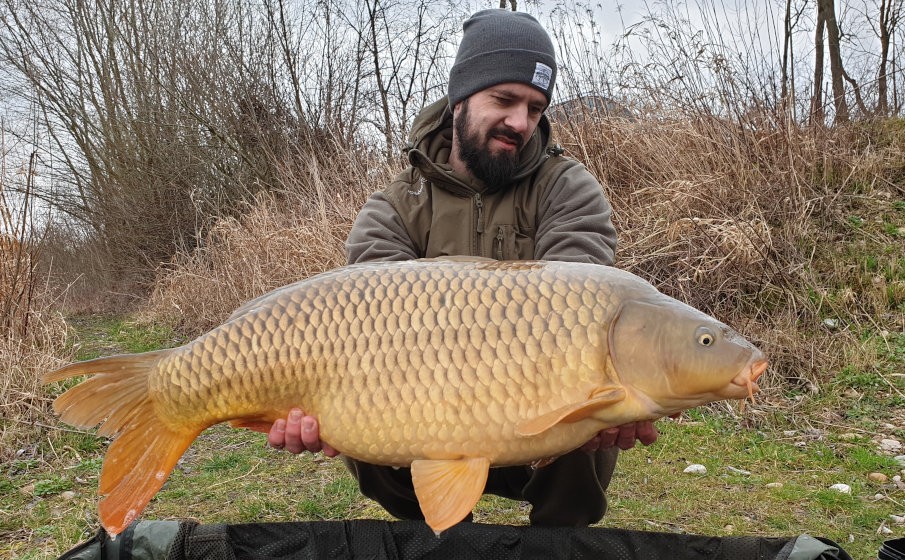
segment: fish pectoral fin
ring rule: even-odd
[[[584,419],[592,415],[595,411],[623,400],[626,394],[624,388],[617,386],[608,386],[595,389],[587,401],[570,404],[535,418],[521,422],[516,428],[517,435],[524,437],[536,436],[560,423],[573,423]]]
[[[423,514],[428,525],[438,534],[461,521],[471,512],[483,493],[489,473],[490,461],[486,458],[466,458],[455,460],[414,460],[411,465],[412,482]]]

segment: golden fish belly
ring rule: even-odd
[[[602,278],[588,277],[580,266],[573,275],[560,266],[555,274],[542,265],[512,263],[510,267],[413,262],[406,267],[361,266],[287,287],[237,312],[231,320],[166,358],[151,383],[161,414],[174,422],[209,424],[233,418],[259,417],[268,420],[283,416],[289,407],[298,406],[320,419],[322,439],[347,455],[378,464],[407,464],[414,458],[454,458],[471,455],[487,456],[495,464],[512,464],[567,450],[585,442],[599,425],[593,421],[562,427],[540,437],[519,438],[514,429],[519,422],[584,399],[603,382],[607,323],[618,302],[617,291]]]

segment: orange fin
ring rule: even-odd
[[[564,406],[560,408],[535,418],[521,422],[516,429],[517,436],[525,437],[536,436],[560,423],[570,423],[582,420],[590,416],[597,410],[623,400],[626,394],[624,388],[616,386],[600,387],[593,392],[589,400]]]
[[[65,422],[82,427],[89,427],[102,424],[97,434],[115,437],[105,456],[98,492],[106,496],[99,504],[100,521],[109,534],[116,535],[138,516],[165,481],[184,451],[206,426],[173,429],[158,416],[148,389],[149,378],[158,362],[170,349],[142,354],[115,356],[73,364],[45,376],[43,380],[48,383],[71,377],[89,374],[93,376],[68,390],[55,400],[54,407]]]
[[[199,434],[201,430],[181,432],[171,430],[155,416],[135,423],[115,439],[107,451],[102,470],[99,493],[106,495],[99,503],[100,520],[106,531],[114,535],[124,530],[143,510],[163,485],[184,452]]]
[[[254,431],[265,433],[269,433],[273,425],[274,421],[268,421],[255,418],[245,419],[240,418],[229,421],[230,426],[238,429],[248,429]]]
[[[486,458],[467,458],[458,460],[414,460],[411,466],[412,479],[416,495],[427,524],[438,534],[461,521],[471,512],[483,493],[489,473],[490,461]]]

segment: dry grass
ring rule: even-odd
[[[868,366],[857,346],[861,326],[884,328],[876,318],[887,316],[894,323],[901,313],[891,309],[885,291],[900,291],[901,273],[881,286],[841,298],[834,287],[866,283],[847,263],[816,267],[815,262],[844,263],[844,255],[826,254],[826,249],[849,233],[845,228],[849,209],[862,197],[896,199],[901,188],[888,180],[905,158],[900,128],[862,125],[830,130],[798,126],[769,115],[753,120],[750,113],[742,124],[702,114],[643,120],[586,117],[558,125],[557,136],[572,156],[581,159],[602,182],[613,204],[621,244],[616,264],[649,280],[665,292],[726,321],[765,348],[774,363],[767,385],[777,390],[791,386],[817,388],[845,364]],[[243,301],[280,286],[343,263],[342,243],[366,194],[386,183],[393,172],[385,166],[342,151],[326,163],[302,153],[283,161],[280,192],[259,198],[241,219],[223,219],[208,233],[204,247],[178,257],[161,272],[147,315],[168,318],[190,336],[215,326]],[[840,317],[850,328],[832,330],[821,326],[827,314]],[[877,243],[896,242],[888,235]]]
[[[191,252],[177,255],[171,263],[162,269],[145,314],[147,318],[170,321],[186,334],[199,334],[222,322],[240,304],[260,294],[320,272],[345,264],[343,243],[358,210],[370,193],[390,179],[393,171],[384,163],[355,153],[339,152],[327,160],[321,160],[303,152],[297,152],[280,165],[280,191],[260,196],[241,218],[221,219],[205,237],[204,245]]]
[[[50,416],[50,400],[40,386],[40,375],[61,364],[59,357],[65,355],[66,326],[61,315],[54,310],[55,302],[46,283],[37,271],[38,247],[28,220],[29,186],[33,173],[16,176],[23,184],[23,196],[14,198],[6,193],[10,178],[0,175],[0,373],[0,464],[19,452],[21,443],[31,440],[40,429],[37,424]]]
[[[787,383],[817,387],[843,365],[861,361],[857,349],[860,326],[881,327],[875,317],[891,317],[884,328],[894,328],[898,316],[881,290],[867,288],[846,298],[813,298],[837,285],[851,286],[859,276],[845,257],[825,252],[848,236],[845,219],[859,197],[890,200],[902,197],[901,187],[889,180],[905,158],[901,131],[893,127],[863,125],[833,129],[802,127],[771,116],[741,123],[693,114],[674,118],[637,120],[604,117],[563,123],[559,135],[571,155],[582,159],[603,182],[613,204],[621,243],[616,264],[654,282],[661,290],[721,318],[764,346],[772,358],[774,387]],[[853,328],[829,330],[821,326],[828,309]],[[895,246],[896,235],[879,235],[876,244]],[[834,263],[831,269],[815,268],[816,261]],[[895,293],[901,278],[892,280]]]

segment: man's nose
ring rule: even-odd
[[[526,106],[514,106],[508,111],[507,116],[504,122],[510,129],[523,136],[526,132],[529,126],[528,109]]]

